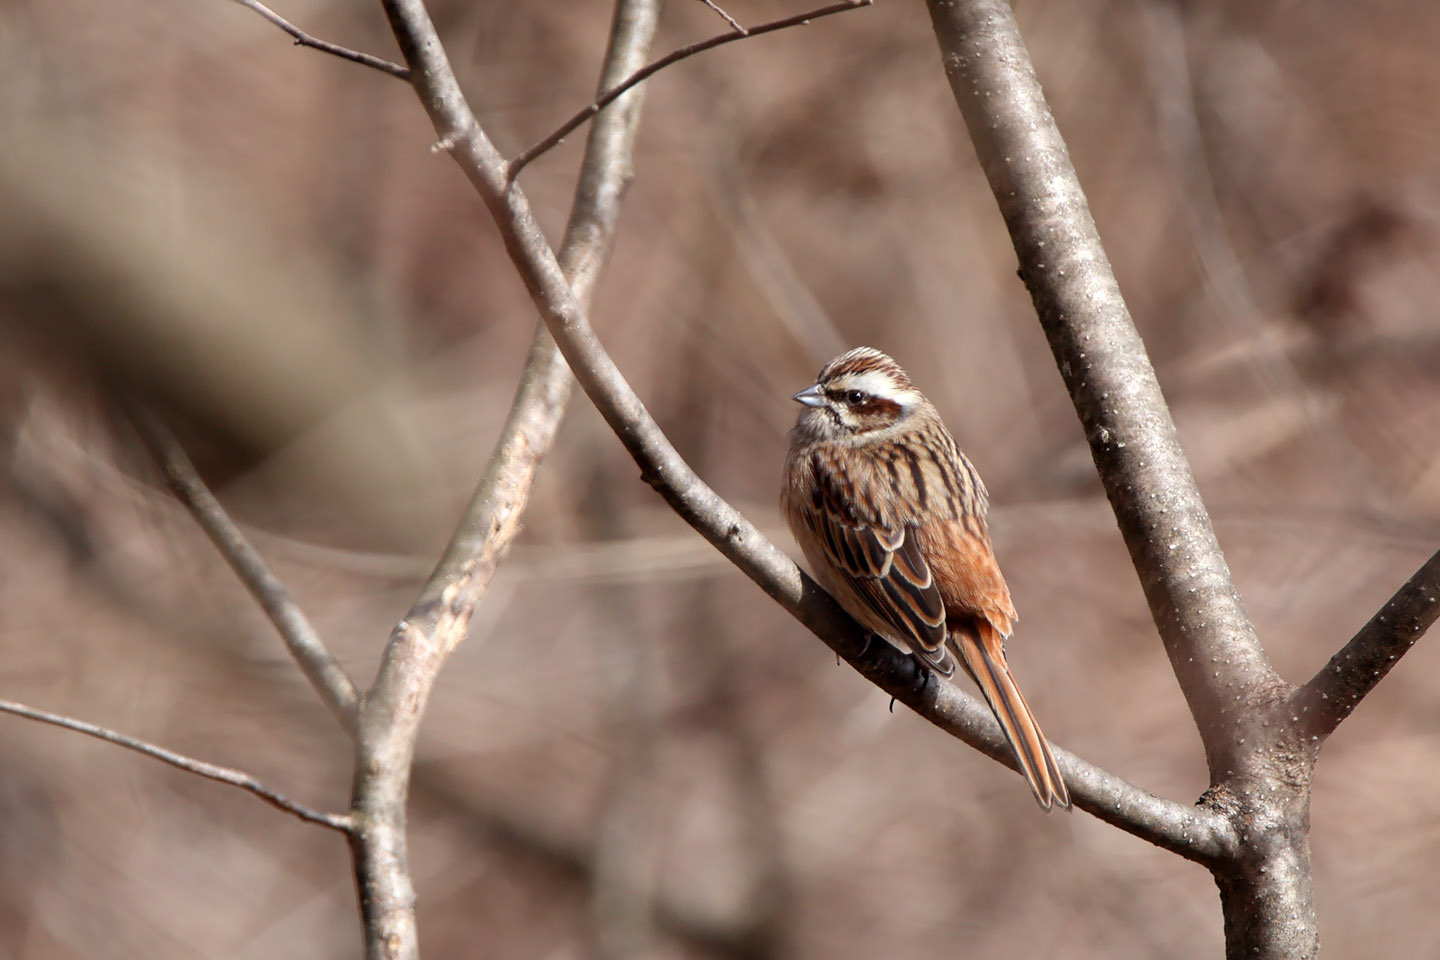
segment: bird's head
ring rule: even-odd
[[[840,355],[825,365],[812,385],[794,395],[793,399],[805,406],[797,419],[796,431],[813,438],[837,441],[868,442],[891,434],[926,404],[925,398],[913,385],[904,370],[888,355],[869,347],[859,347]]]

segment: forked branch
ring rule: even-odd
[[[489,207],[520,275],[578,381],[641,468],[642,475],[680,515],[773,598],[862,673],[935,724],[996,755],[1003,754],[998,726],[978,702],[947,684],[930,683],[920,692],[913,663],[883,643],[867,646],[860,630],[819,587],[742,515],[710,489],[679,456],[599,342],[532,213],[523,192],[510,181],[508,165],[481,128],[462,95],[421,0],[383,0],[415,79],[415,86],[440,138]],[[1234,843],[1230,826],[1214,813],[1154,797],[1112,776],[1063,754],[1061,762],[1077,804],[1132,833],[1196,860],[1217,859]]]
[[[659,71],[687,58],[722,45],[796,26],[801,26],[819,18],[872,4],[874,0],[842,0],[833,4],[750,28],[743,28],[721,10],[721,15],[732,24],[733,30],[681,48],[638,70],[608,89],[553,132],[521,153],[509,163],[508,178],[512,182],[529,163],[562,142],[564,138],[614,100]]]
[[[185,506],[270,619],[318,695],[347,731],[354,734],[359,692],[349,674],[329,650],[301,608],[206,485],[174,435],[157,418],[145,410],[131,409],[131,421],[163,471],[171,489]]]
[[[305,32],[257,0],[233,0],[237,3],[253,11],[292,37],[296,45],[312,48],[371,68],[403,80],[409,80],[410,71],[405,67],[382,58],[323,40]]]
[[[413,889],[407,868],[406,805],[416,740],[427,697],[448,655],[464,637],[470,619],[516,535],[540,464],[552,444],[572,388],[570,374],[543,325],[539,325],[507,419],[481,480],[450,543],[411,610],[392,633],[379,672],[362,708],[352,797],[356,826],[352,842],[368,957],[407,960],[418,955]],[[639,90],[602,115],[591,130],[562,253],[565,277],[584,298],[590,298],[612,244],[621,203],[631,175],[631,154],[640,111]],[[658,22],[659,0],[619,0],[601,80],[601,89],[645,61]],[[432,33],[429,52],[454,84],[442,47]],[[416,0],[403,13],[430,25],[422,3]],[[416,62],[405,36],[397,30],[408,58]],[[464,106],[457,84],[448,93]],[[401,14],[387,5],[393,24]]]

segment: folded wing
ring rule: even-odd
[[[946,627],[945,607],[933,573],[924,558],[913,525],[888,525],[875,518],[861,517],[850,502],[839,496],[826,484],[816,484],[820,491],[807,517],[816,538],[859,601],[892,629],[895,636],[947,677],[954,672],[954,659],[945,647]]]

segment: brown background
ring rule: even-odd
[[[360,682],[444,541],[497,433],[536,318],[483,212],[403,84],[304,49],[224,0],[0,3],[0,312],[7,460],[0,500],[0,695],[97,722],[250,772],[304,801],[340,810],[348,797],[349,748],[251,602],[156,480],[102,398],[105,377],[144,387],[171,409],[201,464]],[[1222,949],[1218,905],[1206,872],[1080,814],[1041,816],[1016,775],[897,711],[670,515],[580,396],[540,479],[524,532],[430,704],[411,811],[422,947],[432,957],[708,956],[706,933],[753,954],[807,958],[1216,957]],[[652,81],[617,248],[594,311],[601,337],[679,448],[716,488],[789,548],[774,500],[793,393],[839,348],[865,342],[892,352],[937,403],[989,483],[997,548],[1023,617],[1010,656],[1045,729],[1063,746],[1162,795],[1188,802],[1206,786],[1203,758],[943,76],[923,4],[887,3],[715,52]],[[1440,113],[1440,6],[1421,3],[1022,3],[1018,15],[1248,607],[1277,669],[1294,681],[1315,671],[1440,541]],[[238,794],[76,735],[0,717],[0,958],[354,957],[361,947],[344,843]],[[1428,956],[1440,945],[1433,876],[1440,849],[1438,645],[1424,640],[1362,706],[1321,757],[1313,813],[1317,897],[1328,956]],[[483,124],[512,155],[587,100],[602,56],[608,5],[437,1],[431,7]],[[393,57],[378,5],[295,1],[280,11],[321,36]],[[522,177],[553,238],[563,227],[581,135]],[[657,51],[723,28],[698,2],[668,9]],[[748,24],[778,15],[773,4],[729,5]]]

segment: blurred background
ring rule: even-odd
[[[402,82],[307,50],[226,0],[4,0],[0,29],[0,696],[97,722],[260,777],[306,803],[339,810],[347,803],[352,751],[256,608],[163,485],[108,398],[121,385],[164,409],[203,471],[362,685],[449,534],[503,420],[536,318],[486,215]],[[423,950],[437,957],[1215,957],[1223,950],[1217,899],[1206,872],[1081,814],[1041,816],[1018,776],[896,710],[672,516],[580,395],[539,478],[523,534],[438,686],[426,719],[412,799],[412,846]],[[1059,744],[1163,796],[1190,803],[1206,785],[1204,759],[945,81],[922,3],[890,1],[692,59],[652,80],[617,246],[593,315],[604,342],[682,452],[714,487],[792,551],[775,503],[793,392],[839,349],[864,342],[890,351],[937,404],[989,483],[995,543],[1022,615],[1010,658],[1045,728]],[[1440,542],[1440,64],[1435,3],[1024,2],[1018,15],[1249,610],[1278,670],[1295,682],[1316,671]],[[355,957],[362,946],[344,843],[233,791],[68,732],[0,716],[0,958]],[[1432,870],[1439,855],[1440,640],[1420,643],[1325,748],[1312,807],[1317,899],[1329,956],[1426,956],[1440,943]],[[432,12],[487,132],[512,156],[590,99],[608,31],[609,5],[433,1]],[[378,5],[289,0],[278,11],[326,39],[397,58]],[[564,227],[583,135],[528,168],[522,181],[553,239]],[[656,54],[725,28],[701,3],[676,0],[666,10]],[[802,7],[736,0],[726,9],[749,25]]]

